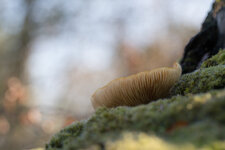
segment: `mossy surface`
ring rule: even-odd
[[[225,49],[221,50],[218,52],[219,53],[215,55],[202,63],[201,68],[209,68],[210,67],[220,65],[218,64],[225,65]]]
[[[45,147],[49,150],[58,149],[68,150],[82,148],[101,149],[120,149],[118,143],[122,137],[123,133],[130,132],[144,133],[148,136],[156,136],[167,144],[174,146],[178,148],[184,144],[191,144],[193,148],[206,147],[212,150],[212,144],[223,142],[225,139],[225,115],[224,111],[225,105],[225,90],[220,91],[214,91],[204,94],[182,96],[178,96],[168,99],[158,100],[147,105],[143,105],[135,107],[120,107],[112,109],[105,109],[107,108],[98,109],[96,113],[87,121],[74,124],[64,129],[59,133],[53,137],[49,144]],[[140,146],[144,145],[140,143]],[[219,146],[223,146],[220,143]]]
[[[169,141],[168,138],[163,138],[158,136],[146,134],[144,133],[127,133],[123,134],[123,138],[113,142],[110,142],[106,143],[105,149],[112,150],[153,150],[204,150],[208,150],[212,149],[217,150],[221,150],[225,149],[225,142],[222,140],[215,140],[207,141],[207,144],[202,144],[202,146],[198,146],[189,141],[190,139],[185,135],[190,134],[195,134],[190,137],[196,137],[196,138],[191,140],[195,140],[197,138],[199,142],[200,140],[198,139],[202,139],[202,143],[206,143],[205,138],[206,140],[206,136],[210,138],[212,137],[212,135],[208,136],[208,135],[213,133],[213,136],[215,131],[211,132],[215,126],[207,125],[208,123],[211,124],[210,122],[201,122],[203,123],[199,123],[192,125],[191,125],[185,128],[182,128],[176,132],[179,136],[175,137],[180,139],[178,140],[182,142],[174,142],[174,135]],[[201,133],[203,128],[204,129],[203,134],[199,134],[200,131]],[[188,142],[184,142],[184,139],[187,139]],[[206,128],[209,129],[206,133]],[[184,131],[188,131],[188,133],[186,132],[181,132]],[[198,135],[196,135],[197,132]],[[222,131],[224,130],[219,130]]]
[[[220,89],[225,87],[225,50],[220,50],[217,54],[208,59],[202,63],[201,68],[191,73],[189,73],[182,75],[181,79],[177,82],[171,90],[171,95],[176,95],[180,94],[181,95],[185,95],[191,93],[195,94],[196,93],[201,93],[206,92],[213,89]]]
[[[172,89],[171,91],[171,95],[178,95],[176,94],[185,95],[191,93],[201,93],[206,92],[213,89],[220,89],[225,87],[225,65],[217,65],[217,66],[201,69],[197,70],[194,72],[183,75],[181,78],[175,85]]]

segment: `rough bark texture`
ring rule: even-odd
[[[181,63],[183,70],[183,74],[191,72],[195,70],[200,66],[203,61],[218,53],[219,49],[225,48],[224,47],[224,23],[225,19],[224,14],[225,10],[220,8],[225,6],[224,4],[225,0],[220,0],[222,1],[215,2],[213,5],[212,9],[208,14],[208,15],[202,25],[202,29],[201,30],[197,35],[192,38],[185,48],[185,50],[183,58],[181,62]]]

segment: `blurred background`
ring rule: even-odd
[[[211,7],[213,0],[114,0],[76,0],[72,1],[54,0],[0,0],[0,119],[0,149],[14,150],[17,149],[29,149],[37,147],[43,147],[44,145],[54,133],[73,122],[88,118],[94,111],[91,105],[90,98],[94,91],[108,82],[112,79],[163,66],[170,66],[176,61],[181,59],[185,45],[199,30],[203,21]]]

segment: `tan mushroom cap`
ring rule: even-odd
[[[133,106],[141,104],[145,104],[158,99],[161,98],[165,98],[169,93],[170,88],[174,85],[176,81],[178,81],[181,75],[182,70],[180,65],[178,63],[174,63],[173,67],[165,67],[154,69],[150,71],[141,72],[137,74],[136,74],[126,77],[119,78],[112,81],[105,86],[96,90],[96,92],[92,95],[92,99],[91,99],[94,109],[96,109],[103,106],[110,108],[118,106]]]

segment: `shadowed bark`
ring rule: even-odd
[[[202,28],[200,32],[192,38],[185,48],[185,50],[183,58],[181,61],[182,68],[183,70],[183,74],[191,72],[195,70],[200,66],[203,61],[218,53],[219,49],[224,48],[225,44],[224,38],[225,14],[225,10],[224,8],[225,4],[225,0],[221,0],[220,2],[216,2],[214,3],[212,8],[202,25]]]

